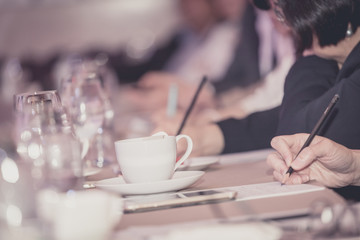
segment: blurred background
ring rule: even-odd
[[[69,68],[76,59],[96,59],[97,64],[109,65],[109,57],[111,53],[114,59],[120,59],[130,65],[144,61],[151,51],[168,40],[178,28],[180,20],[176,1],[172,0],[109,0],[103,1],[91,0],[0,0],[0,101],[0,146],[9,152],[14,152],[14,145],[12,141],[13,115],[13,100],[14,94],[44,90],[59,89],[59,82],[66,78],[66,74],[71,74]],[[119,79],[112,74],[114,86]]]
[[[92,50],[116,51],[128,47],[132,44],[155,44],[165,40],[178,24],[177,11],[174,0],[108,0],[102,1],[92,0],[0,0],[0,49],[2,58],[12,57],[33,59],[39,63],[47,61],[59,53],[76,52],[82,52]]]
[[[114,161],[113,141],[121,139],[151,135],[158,128],[174,135],[201,79],[206,75],[209,81],[201,92],[187,124],[197,126],[231,117],[243,118],[255,111],[265,110],[280,104],[282,98],[284,77],[294,60],[294,50],[291,36],[285,25],[279,24],[272,12],[256,9],[250,0],[38,0],[0,0],[0,147],[11,155],[22,152],[19,132],[24,132],[25,127],[34,130],[33,123],[18,123],[26,119],[25,112],[14,112],[14,95],[19,94],[16,103],[30,105],[29,117],[34,117],[34,112],[45,106],[49,93],[39,95],[39,91],[57,90],[57,93],[50,93],[52,99],[60,98],[75,134],[85,148],[88,158],[100,160],[106,156]],[[44,119],[35,121],[41,140]],[[46,122],[57,121],[56,116],[51,120]],[[33,141],[26,140],[27,145]]]

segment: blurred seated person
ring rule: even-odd
[[[254,25],[255,19],[254,10],[248,1],[240,0],[231,1],[227,0],[180,0],[179,5],[185,24],[184,28],[180,29],[173,39],[175,44],[169,44],[174,47],[171,51],[167,48],[162,49],[146,62],[150,63],[145,67],[117,66],[116,60],[112,59],[113,64],[121,83],[123,78],[126,83],[126,76],[122,77],[127,72],[134,70],[135,74],[131,81],[138,82],[136,91],[127,90],[124,94],[129,95],[130,102],[142,109],[152,110],[165,107],[169,86],[174,82],[179,85],[179,108],[186,108],[195,90],[203,75],[207,75],[211,83],[207,96],[211,96],[227,90],[236,85],[243,87],[249,86],[259,80],[258,53],[258,38]],[[206,99],[202,102],[212,102],[212,99]],[[161,69],[161,72],[148,72]],[[160,60],[159,55],[166,56]]]
[[[279,136],[272,138],[271,145],[277,152],[270,154],[267,158],[267,162],[274,170],[273,174],[275,179],[282,182],[286,172],[290,166],[295,170],[284,184],[300,184],[309,182],[311,180],[315,180],[321,183],[325,186],[335,188],[343,187],[351,185],[360,186],[360,150],[352,150],[329,139],[317,136],[313,140],[311,145],[302,150],[296,158],[295,157],[308,137],[308,134],[300,134]],[[357,199],[360,199],[360,191],[353,193],[358,195]]]
[[[339,94],[340,98],[324,127],[319,134],[349,148],[360,149],[360,129],[359,125],[360,115],[358,111],[360,102],[359,86],[360,74],[359,67],[360,57],[360,1],[346,0],[337,1],[335,6],[331,0],[270,0],[273,9],[275,8],[279,19],[288,25],[296,35],[298,52],[303,53],[307,51],[316,54],[298,58],[285,79],[284,96],[281,107],[254,113],[243,119],[230,118],[219,122],[207,124],[201,126],[185,126],[183,133],[190,135],[194,142],[193,154],[200,155],[209,155],[254,150],[270,147],[270,140],[277,135],[285,135],[304,132],[309,134],[335,94]],[[337,192],[346,198],[354,198],[358,188],[351,185],[346,187],[336,189]]]
[[[261,59],[264,63],[259,66],[265,68],[266,64],[269,68],[272,58],[269,62],[269,57],[276,57],[277,62],[276,66],[261,79],[258,83],[246,88],[233,87],[232,89],[227,91],[212,99],[208,96],[208,102],[212,101],[212,107],[203,108],[193,113],[188,124],[201,125],[207,122],[218,121],[232,117],[237,118],[242,118],[254,112],[266,110],[280,105],[282,100],[284,91],[283,89],[286,76],[295,59],[295,48],[293,38],[290,29],[285,25],[278,21],[275,15],[272,11],[259,11],[257,20],[258,32],[263,35],[260,51],[263,52]],[[179,126],[185,111],[179,110],[177,116],[169,119],[165,115],[165,110],[156,113],[153,117],[155,122],[159,125],[165,124],[169,125]],[[165,76],[159,74],[147,79],[144,84],[154,83],[157,81],[163,81],[160,76]],[[264,6],[262,10],[267,10],[269,7]]]
[[[264,77],[255,84],[245,87],[230,86],[228,80],[213,82],[203,89],[192,113],[189,122],[204,124],[204,122],[217,121],[230,117],[243,117],[253,112],[268,109],[280,105],[283,94],[283,87],[286,74],[293,63],[295,59],[295,51],[291,34],[288,28],[277,21],[275,15],[265,11],[257,11],[256,16],[256,26],[257,34],[261,36],[258,52],[260,61],[259,66],[260,72]],[[189,104],[197,87],[198,82],[202,79],[200,75],[193,79],[196,85],[189,83],[179,75],[160,72],[152,72],[147,74],[141,79],[137,85],[140,89],[131,90],[124,93],[128,102],[135,104],[139,108],[151,112],[151,116],[156,125],[170,125],[179,126],[185,111]],[[239,4],[239,1],[218,0],[213,2],[217,7],[220,16],[227,19],[232,22],[239,21],[239,7],[233,7],[234,3]],[[167,106],[168,94],[170,86],[175,84],[178,89],[178,99],[176,116],[167,116]],[[233,82],[241,82],[242,77],[241,72],[232,71],[231,77]],[[238,48],[236,56],[244,60],[250,60],[243,56],[246,47],[243,43],[242,48]],[[242,69],[243,65],[240,61],[236,61],[232,64],[239,64],[237,68]],[[221,83],[227,87],[218,92]],[[211,91],[211,86],[215,86],[215,92]],[[269,6],[266,6],[261,9],[268,10]],[[244,37],[248,37],[244,30]],[[245,1],[241,1],[243,5]],[[187,79],[191,79],[189,75]]]
[[[313,55],[301,57],[297,60],[290,70],[285,81],[284,97],[281,107],[254,113],[243,119],[230,118],[219,122],[206,124],[199,126],[186,125],[183,132],[193,137],[194,143],[193,155],[207,155],[254,150],[270,147],[270,141],[276,135],[292,134],[298,132],[310,132],[318,120],[335,93],[340,94],[340,99],[321,134],[349,148],[360,148],[360,143],[358,139],[360,130],[358,126],[360,116],[357,111],[360,103],[358,84],[360,77],[358,73],[360,30],[360,1],[344,0],[334,7],[329,0],[304,1],[296,0],[280,0],[275,3],[271,0],[270,3],[272,8],[277,7],[277,13],[282,12],[280,19],[289,26],[296,35],[298,46],[298,52],[313,51],[317,56]],[[177,126],[173,126],[167,132],[175,132]]]
[[[261,36],[259,49],[260,55],[260,62],[259,67],[265,75],[258,83],[246,88],[242,88],[234,87],[215,98],[211,99],[211,95],[207,95],[207,101],[212,103],[211,107],[203,108],[199,111],[192,112],[187,125],[201,126],[208,122],[218,121],[233,117],[234,118],[242,118],[254,112],[270,109],[279,106],[281,103],[284,91],[283,90],[285,79],[288,72],[295,60],[295,49],[293,37],[289,28],[284,24],[278,21],[276,16],[273,11],[267,11],[272,7],[266,2],[254,0],[254,5],[258,7],[257,12],[256,26],[259,34]],[[171,132],[178,127],[184,115],[184,111],[178,110],[176,117],[170,118],[166,117],[165,110],[159,111],[153,116],[154,121],[158,126],[168,128]],[[141,84],[153,86],[150,83],[163,82],[164,75],[154,74],[149,81],[140,82]],[[276,59],[276,66],[272,66],[274,59]],[[162,91],[166,89],[158,90],[158,95]],[[200,93],[206,95],[206,90]],[[201,102],[200,106],[205,106]],[[188,99],[193,98],[190,95]]]
[[[202,123],[206,117],[211,121],[219,121],[231,117],[242,118],[254,112],[266,110],[280,105],[283,97],[283,88],[286,76],[290,68],[293,64],[295,60],[295,50],[294,41],[290,29],[285,25],[278,21],[275,15],[272,11],[264,11],[258,10],[256,25],[260,36],[260,61],[259,66],[264,72],[263,78],[257,83],[247,88],[234,87],[225,93],[216,98],[217,107],[204,112],[203,116],[198,118]],[[259,5],[258,1],[253,1],[258,8],[264,10],[269,10],[270,6],[266,6]],[[275,57],[276,63],[271,71],[265,69],[269,69]]]

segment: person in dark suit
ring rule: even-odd
[[[299,42],[298,46],[299,52],[308,49],[319,56],[311,55],[299,58],[288,74],[285,85],[285,95],[281,107],[251,115],[245,119],[228,119],[212,125],[213,128],[218,129],[216,138],[221,140],[218,148],[209,148],[215,150],[211,154],[251,150],[269,147],[271,138],[280,134],[291,134],[297,132],[308,132],[313,128],[320,116],[335,93],[339,93],[340,99],[328,127],[323,130],[322,134],[348,147],[355,148],[360,148],[360,141],[357,140],[360,135],[359,121],[360,116],[356,110],[360,101],[359,87],[360,71],[360,54],[359,7],[359,1],[343,0],[338,5],[334,6],[325,0],[309,1],[310,3],[302,1],[290,1],[294,4],[304,5],[311,9],[316,9],[317,13],[316,17],[310,18],[309,14],[299,6],[292,11],[288,9],[293,6],[289,3],[282,0],[278,4],[284,4],[284,14],[286,23],[297,33]],[[304,19],[315,19],[313,23],[307,21],[308,25],[294,26],[297,19],[302,12]],[[314,4],[322,4],[322,9],[315,8]],[[300,32],[305,26],[309,27],[305,33]],[[318,29],[314,34],[311,29]],[[321,10],[321,14],[317,14]],[[310,36],[310,40],[306,38]]]
[[[335,7],[332,1],[321,0],[315,1],[299,1],[279,0],[277,4],[287,22],[298,35],[299,51],[311,48],[314,54],[330,61],[338,67],[328,70],[336,72],[336,77],[319,82],[316,78],[306,81],[299,77],[290,77],[285,86],[285,93],[279,120],[279,127],[276,135],[289,134],[301,132],[309,133],[321,115],[331,98],[337,93],[340,98],[327,124],[319,134],[349,148],[360,149],[360,128],[358,124],[360,117],[358,110],[360,106],[360,12],[360,1],[344,0],[338,1]],[[359,187],[349,186],[340,188],[334,190],[347,198],[360,200]],[[288,76],[292,76],[296,73],[290,72]]]
[[[281,106],[267,111],[255,113],[244,119],[229,119],[206,126],[207,130],[200,130],[204,134],[209,134],[213,139],[217,139],[217,144],[213,146],[209,145],[208,151],[203,149],[202,153],[215,154],[252,150],[269,147],[271,138],[280,134],[289,134],[297,132],[308,132],[313,128],[320,116],[335,93],[339,93],[340,99],[327,127],[323,129],[322,134],[350,148],[360,148],[360,128],[358,123],[360,116],[355,109],[359,109],[360,99],[359,89],[360,69],[360,31],[358,31],[360,19],[359,1],[341,0],[336,6],[332,5],[330,0],[304,1],[291,1],[292,5],[284,0],[277,2],[282,6],[286,23],[294,30],[298,37],[298,51],[310,50],[318,56],[312,55],[300,57],[290,70],[285,83],[285,95]],[[298,18],[305,19],[301,26],[294,25],[300,20]],[[306,26],[307,32],[303,33],[304,26]],[[308,10],[303,9],[302,5],[306,6]],[[287,8],[292,7],[296,5],[293,10]],[[321,5],[320,9],[314,6]],[[270,2],[274,8],[274,3]],[[309,19],[314,19],[312,23]],[[318,32],[313,32],[314,28]]]
[[[194,142],[198,142],[193,149],[193,155],[212,155],[257,150],[271,147],[270,142],[273,137],[277,135],[277,131],[281,124],[285,124],[290,128],[295,126],[291,122],[283,123],[279,123],[280,114],[284,114],[283,107],[285,103],[283,99],[282,105],[268,110],[253,113],[246,117],[240,119],[234,118],[230,118],[214,123],[203,124],[201,127],[188,125],[184,127],[184,132],[192,137]],[[312,82],[314,88],[318,85],[331,81],[331,79],[335,79],[338,72],[338,66],[334,61],[328,60],[315,56],[308,56],[304,57],[300,57],[291,68],[286,78],[285,83],[295,80],[300,81],[311,81],[315,79],[317,80]],[[286,96],[288,93],[291,97],[291,92],[285,92]],[[321,114],[325,109],[319,109]],[[294,103],[294,107],[298,105]]]
[[[268,111],[256,113],[245,119],[230,119],[206,126],[194,133],[189,129],[183,132],[193,137],[194,142],[202,141],[200,153],[205,154],[215,154],[251,150],[269,147],[270,141],[275,135],[302,132],[308,133],[315,125],[331,99],[336,93],[340,95],[340,99],[332,114],[326,123],[320,134],[349,148],[360,149],[360,115],[358,111],[360,102],[360,1],[346,0],[339,0],[335,6],[331,0],[280,0],[278,1],[269,1],[280,20],[286,22],[296,34],[298,42],[298,52],[316,54],[299,58],[288,74],[285,85],[285,93],[281,107],[276,108]],[[358,187],[348,186],[334,189],[348,199],[360,200]]]

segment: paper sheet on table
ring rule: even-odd
[[[149,226],[133,226],[118,232],[113,237],[113,239],[120,240],[120,239],[135,240],[181,240],[194,240],[205,239],[209,240],[216,239],[236,240],[241,239],[264,240],[277,240],[281,238],[283,231],[277,226],[269,223],[256,221],[232,223],[229,222],[225,223],[219,223],[218,220],[203,220],[205,221],[186,222],[174,224],[169,224]]]
[[[295,185],[282,185],[278,182],[270,182],[268,183],[254,184],[229,187],[221,188],[210,189],[207,191],[215,190],[215,192],[237,192],[236,201],[241,201],[255,199],[265,198],[298,194],[309,192],[324,190],[325,187],[307,184]],[[142,203],[146,205],[151,203],[155,205],[166,201],[170,201],[174,199],[183,198],[187,198],[189,197],[184,195],[187,193],[200,193],[200,195],[207,195],[203,193],[204,191],[195,190],[197,191],[187,191],[175,193],[166,193],[146,195],[132,196],[126,197],[125,205],[130,209],[133,209],[135,205],[137,209]]]
[[[270,153],[274,152],[274,149],[262,149],[264,150],[246,151],[248,152],[233,153],[221,155],[219,155],[220,159],[220,164],[225,165],[229,165],[238,163],[253,162],[261,161],[265,160]]]
[[[216,224],[199,227],[195,227],[185,228],[173,230],[166,234],[162,235],[156,235],[149,238],[151,240],[197,240],[201,239],[214,240],[222,239],[233,240],[243,239],[262,240],[277,240],[281,238],[282,234],[281,229],[266,223],[258,222],[250,223],[232,224]]]
[[[323,190],[325,189],[325,187],[308,184],[290,185],[283,185],[279,182],[271,182],[267,183],[255,184],[232,187],[225,188],[228,190],[237,191],[237,201],[265,198],[272,197],[291,195],[299,194],[304,193]]]

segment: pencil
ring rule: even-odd
[[[184,127],[187,120],[195,104],[199,94],[204,85],[207,80],[207,78],[208,77],[204,76],[201,81],[193,98],[190,105],[189,106],[186,112],[179,128],[176,135],[178,135],[182,132],[183,128]]]
[[[331,100],[329,104],[322,115],[318,121],[307,139],[297,154],[294,159],[295,160],[303,149],[309,146],[314,138],[318,133],[322,126],[332,110],[339,99],[340,98],[338,94],[335,94],[333,98]],[[281,184],[283,185],[294,171],[294,169],[290,166],[285,174]]]

